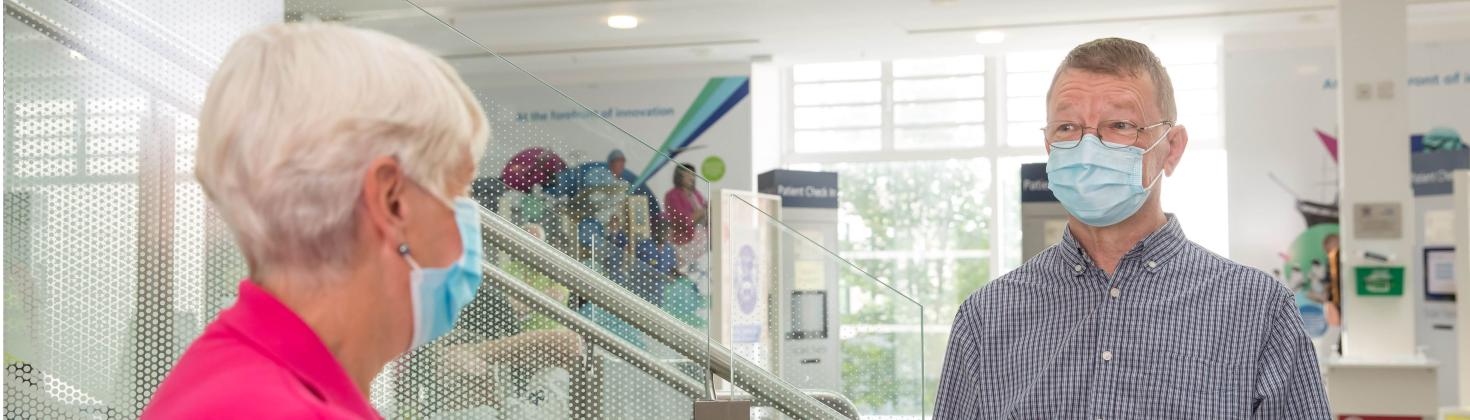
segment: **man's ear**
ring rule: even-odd
[[[1182,125],[1178,125],[1169,131],[1166,141],[1169,145],[1168,152],[1164,162],[1164,170],[1167,176],[1172,176],[1175,169],[1182,158],[1188,143],[1188,135],[1186,127]]]
[[[390,244],[398,244],[404,241],[401,232],[405,219],[403,201],[403,193],[406,186],[406,180],[397,159],[385,156],[372,160],[363,174],[361,195],[364,208],[364,217],[374,230]]]

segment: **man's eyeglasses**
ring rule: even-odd
[[[1076,122],[1064,121],[1052,122],[1042,128],[1048,146],[1055,148],[1068,149],[1075,147],[1079,144],[1086,130],[1090,128],[1094,130],[1099,138],[1106,147],[1118,149],[1134,146],[1139,138],[1143,136],[1146,131],[1162,126],[1169,127],[1160,135],[1160,139],[1175,125],[1174,121],[1166,120],[1150,125],[1141,127],[1136,123],[1126,120],[1103,121],[1098,127],[1089,127]]]

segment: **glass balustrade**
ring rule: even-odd
[[[5,411],[8,418],[135,417],[188,344],[234,299],[237,285],[249,273],[226,228],[192,177],[198,113],[210,75],[235,37],[264,25],[284,21],[325,21],[391,33],[441,56],[462,74],[488,116],[492,134],[471,191],[485,212],[487,280],[450,334],[389,364],[371,386],[371,402],[389,418],[690,418],[693,400],[709,397],[754,399],[757,415],[814,418],[844,415],[916,417],[923,414],[921,306],[830,252],[836,238],[816,238],[780,222],[779,205],[749,194],[724,194],[679,162],[689,131],[675,131],[666,139],[638,139],[486,48],[490,40],[470,39],[428,10],[397,0],[290,0],[283,3],[243,1],[208,5],[134,0],[6,1],[5,58]],[[711,80],[702,98],[746,90],[741,79]]]
[[[719,327],[715,340],[728,346],[736,356],[752,362],[746,371],[733,371],[736,384],[722,383],[719,391],[749,394],[739,384],[739,377],[762,369],[811,394],[836,396],[846,402],[829,404],[836,406],[847,405],[863,418],[923,418],[928,412],[924,405],[923,306],[885,281],[877,279],[831,251],[837,239],[835,217],[812,217],[810,209],[792,208],[783,213],[780,196],[717,190],[716,216],[724,227],[714,247],[720,261],[714,265],[712,319]],[[760,408],[764,414],[775,415],[774,409]]]

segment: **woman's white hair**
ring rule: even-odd
[[[443,191],[448,176],[466,162],[478,162],[490,134],[482,108],[454,69],[441,59],[420,48],[387,34],[330,24],[277,24],[251,33],[236,41],[212,79],[201,114],[195,174],[210,199],[232,230],[255,275],[278,269],[320,271],[343,270],[351,258],[357,241],[355,215],[367,164],[381,156],[397,157],[407,177],[444,200],[463,192]]]

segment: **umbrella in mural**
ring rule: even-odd
[[[512,157],[502,169],[501,176],[504,183],[509,188],[523,192],[530,192],[534,185],[543,184],[549,180],[556,174],[567,168],[565,161],[554,153],[546,149],[538,147],[534,147],[523,150]]]

